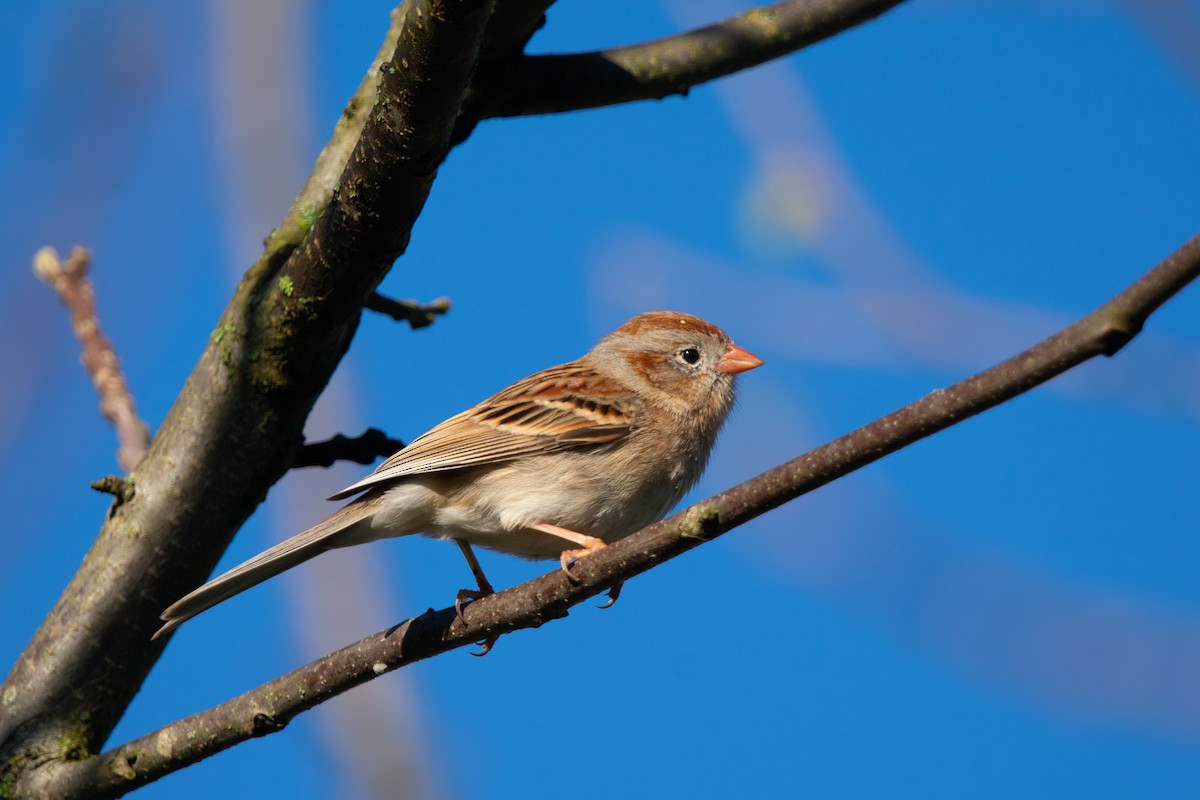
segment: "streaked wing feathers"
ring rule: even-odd
[[[620,385],[595,373],[576,361],[532,375],[474,407],[438,425],[389,458],[370,476],[330,497],[339,500],[375,485],[411,475],[498,463],[528,455],[535,455],[575,447],[595,446],[620,440],[636,428],[643,412],[641,401]]]

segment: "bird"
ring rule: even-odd
[[[762,365],[763,360],[735,344],[722,329],[696,316],[676,311],[650,311],[635,316],[604,337],[582,358],[537,372],[432,428],[384,461],[371,475],[332,495],[329,500],[356,498],[313,526],[235,567],[179,599],[161,614],[162,624],[152,638],[164,636],[203,611],[328,550],[417,533],[458,543],[479,588],[459,592],[455,607],[494,592],[472,550],[473,545],[533,560],[557,560],[569,576],[572,563],[666,516],[702,475],[720,430],[734,405],[734,376]]]

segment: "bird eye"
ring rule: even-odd
[[[694,347],[689,347],[680,351],[679,356],[684,362],[690,365],[694,365],[700,361],[700,353],[698,349]]]

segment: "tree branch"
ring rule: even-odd
[[[391,12],[391,23],[376,56],[367,69],[361,82],[343,110],[331,136],[319,155],[305,184],[291,206],[282,224],[269,235],[265,243],[266,253],[278,260],[285,258],[298,247],[324,212],[359,140],[377,96],[384,65],[392,61],[404,27],[408,2],[404,2]]]
[[[149,445],[150,435],[148,426],[137,414],[136,405],[111,341],[104,335],[97,312],[93,286],[87,275],[92,255],[86,248],[76,246],[65,263],[61,262],[57,253],[51,246],[40,249],[34,257],[34,271],[38,277],[53,288],[62,303],[71,313],[73,330],[83,349],[81,360],[100,398],[100,410],[105,419],[114,426],[118,441],[117,461],[123,471],[132,471],[143,458]]]
[[[753,9],[705,27],[653,41],[587,53],[531,56],[500,63],[477,80],[474,88],[479,94],[455,134],[456,141],[465,136],[476,119],[562,112],[688,93],[691,87],[770,61],[801,49],[870,20],[900,4],[901,0],[789,0]]]
[[[490,7],[488,0],[431,0],[406,4],[397,48],[382,65],[377,94],[337,185],[330,189],[328,205],[307,217],[299,247],[283,236],[268,241],[266,253],[247,272],[180,395],[136,473],[137,493],[109,516],[89,554],[0,688],[0,787],[19,795],[55,763],[96,753],[127,706],[166,642],[149,640],[162,607],[208,576],[228,541],[294,459],[309,412],[349,344],[367,297],[403,250],[449,144],[449,136],[476,59]]]
[[[545,13],[555,0],[496,0],[480,52],[480,65],[519,56],[535,32],[545,24]]]
[[[1200,274],[1200,236],[1196,237],[1120,294],[1084,318],[1013,358],[949,387],[934,392],[878,420],[668,518],[575,563],[570,579],[560,570],[469,604],[461,621],[452,607],[427,613],[326,656],[236,698],[85,761],[59,764],[46,772],[36,790],[53,797],[97,796],[113,798],[247,739],[279,731],[297,714],[388,671],[476,642],[565,616],[570,607],[706,542],[790,500],[1016,396],[1098,355],[1114,355],[1139,332],[1149,315]]]
[[[403,31],[408,3],[404,3],[392,12],[391,23],[377,54],[345,108],[329,141],[320,154],[307,182],[293,203],[283,223],[267,238],[267,251],[285,257],[298,247],[330,201],[376,101],[384,65],[392,61]],[[554,0],[495,0],[480,49],[480,63],[503,61],[517,56],[533,34],[544,22],[544,13]],[[454,136],[454,144],[462,143],[466,134]]]

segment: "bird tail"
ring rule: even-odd
[[[159,617],[165,622],[151,638],[156,639],[169,633],[184,622],[229,598],[316,556],[330,549],[364,540],[347,536],[358,523],[368,520],[377,510],[369,494],[344,507],[313,527],[259,554],[194,590],[167,608]]]

